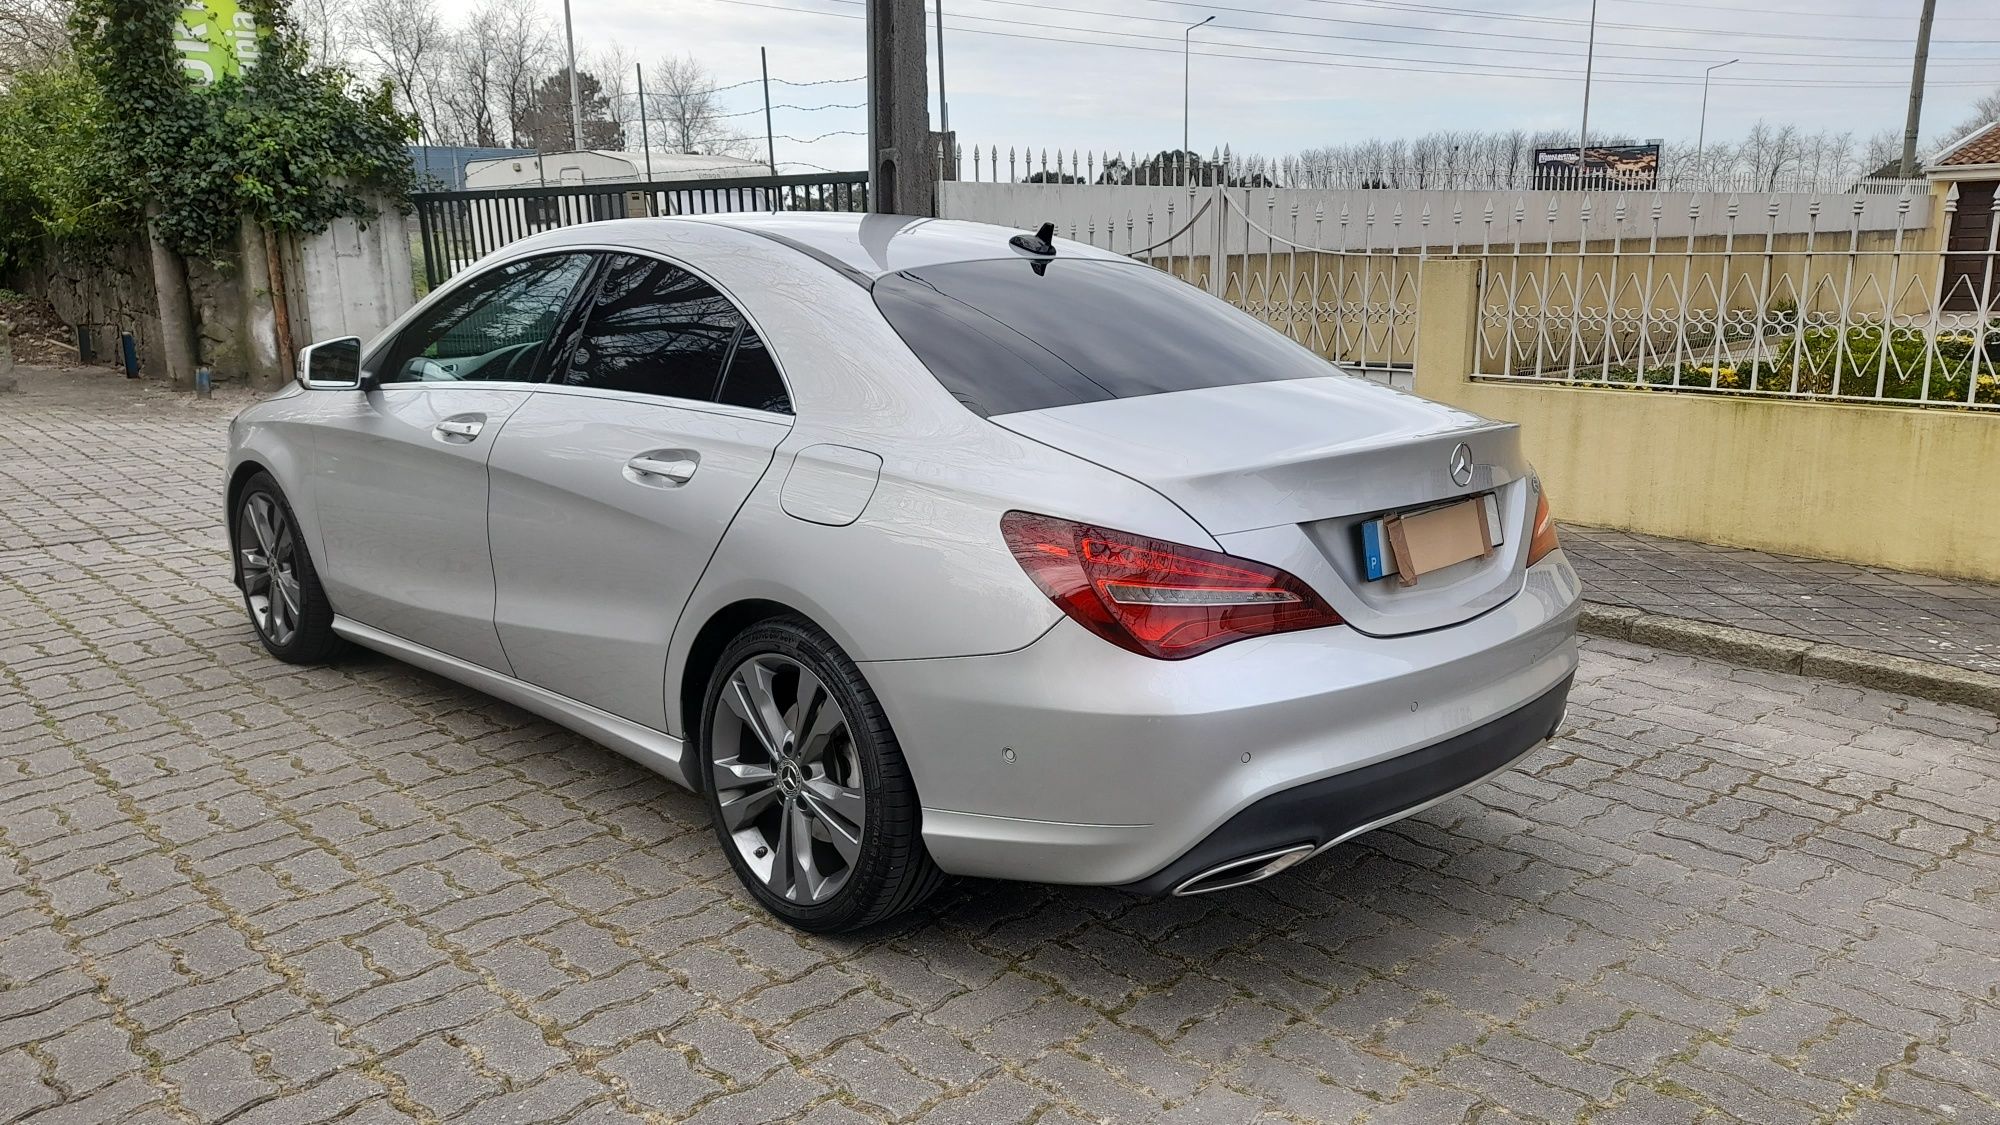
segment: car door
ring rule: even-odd
[[[487,460],[499,432],[562,351],[557,336],[592,258],[572,252],[504,263],[470,279],[430,306],[368,359],[373,385],[347,402],[317,430],[314,486],[326,556],[323,581],[338,611],[356,621],[490,669],[509,670],[492,622],[494,581],[487,538]]]
[[[493,449],[488,507],[496,593],[497,632],[517,677],[635,722],[662,729],[667,647],[680,612],[732,519],[766,469],[790,427],[790,404],[777,365],[742,312],[710,283],[678,265],[635,254],[613,254],[603,263],[569,363],[514,413]]]

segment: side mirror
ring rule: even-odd
[[[297,381],[306,389],[355,389],[361,386],[361,367],[362,341],[356,335],[312,344],[300,351],[296,371]]]

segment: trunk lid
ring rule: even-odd
[[[1232,553],[1284,568],[1310,584],[1355,628],[1383,636],[1453,625],[1502,603],[1520,589],[1535,498],[1516,428],[1354,377],[1330,376],[1206,388],[994,415],[993,423],[1146,483],[1182,507]],[[1360,557],[1360,526],[1377,515],[1494,493],[1503,541],[1493,552],[1425,575],[1406,588],[1393,577],[1369,581]],[[1471,452],[1472,476],[1463,485],[1452,478],[1452,455],[1461,443]]]

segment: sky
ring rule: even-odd
[[[1183,28],[1212,14],[1216,20],[1192,34],[1190,133],[1193,147],[1277,155],[1321,145],[1447,129],[1575,129],[1581,115],[1590,0],[1228,0],[942,0],[949,118],[963,145],[1150,152],[1179,147],[1182,130]],[[1701,111],[1703,68],[1737,58],[1715,72],[1707,117],[1710,138],[1739,136],[1760,119],[1867,135],[1903,125],[1920,0],[1599,0],[1590,132],[1693,139]],[[617,45],[642,63],[677,52],[696,55],[726,89],[721,97],[744,133],[762,132],[757,48],[769,50],[774,104],[803,107],[858,105],[865,94],[865,73],[863,0],[571,0],[580,57]],[[1973,99],[2000,86],[2000,4],[1993,0],[1938,0],[1924,118],[1926,139],[1964,118]],[[863,167],[864,140],[862,108],[778,109],[777,159],[843,170]],[[938,127],[935,26],[930,31],[932,128]],[[476,0],[444,0],[447,17],[461,20]],[[559,21],[562,0],[542,0]]]

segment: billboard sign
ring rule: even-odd
[[[184,69],[204,83],[211,83],[254,62],[258,53],[258,35],[254,16],[240,7],[238,0],[183,0],[175,28],[175,46]]]
[[[1657,186],[1661,149],[1659,144],[1590,146],[1580,154],[1576,146],[1537,149],[1535,155],[1534,188],[1539,189],[1650,190]]]

